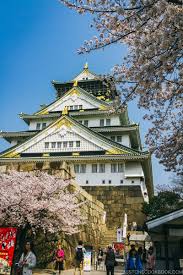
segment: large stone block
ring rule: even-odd
[[[104,204],[104,208],[106,212],[106,221],[107,227],[114,228],[121,226],[123,221],[124,213],[128,213],[128,222],[136,221],[141,226],[144,222],[144,216],[141,210],[142,205],[144,201],[141,191],[140,186],[115,186],[117,187],[111,186],[85,186],[84,189],[98,200]]]

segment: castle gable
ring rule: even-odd
[[[84,67],[82,72],[73,79],[75,81],[89,80],[93,80],[98,79],[98,76],[95,74],[89,71],[87,62]]]
[[[121,154],[133,155],[134,153],[139,155],[140,153],[124,146],[117,144],[98,134],[77,122],[72,118],[67,116],[63,116],[56,121],[36,135],[28,140],[12,149],[10,149],[6,152],[1,155],[1,157],[14,157],[22,155],[20,154],[43,153],[41,154],[47,153],[66,152],[64,153],[79,152],[96,152],[102,151],[108,155]]]
[[[36,113],[37,115],[44,114],[51,112],[62,112],[66,106],[69,110],[73,110],[92,109],[105,108],[109,108],[109,105],[101,100],[90,94],[79,87],[74,87],[59,99],[48,106],[42,110]]]
[[[87,140],[87,136],[85,139],[85,135],[83,135],[73,127],[72,128],[69,124],[68,126],[63,124],[59,129],[56,129],[52,132],[46,136],[43,136],[43,137],[39,142],[35,143],[26,150],[25,149],[24,153],[35,153],[40,152],[40,153],[61,152],[72,152],[81,151],[79,152],[86,151],[99,151],[104,150],[94,142]]]

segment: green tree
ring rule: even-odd
[[[150,199],[149,203],[144,202],[142,210],[145,215],[147,215],[148,218],[155,218],[163,215],[167,213],[180,208],[183,207],[183,200],[178,192],[176,192],[173,190],[163,190],[165,191],[160,191],[157,196],[154,196],[154,197]]]

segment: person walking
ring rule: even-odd
[[[60,242],[59,241],[58,245],[55,255],[55,262],[56,260],[55,270],[59,272],[57,273],[60,275],[62,270],[64,270],[64,262],[65,254]]]
[[[105,262],[107,275],[114,275],[115,257],[115,254],[113,248],[112,250],[112,245],[109,245],[106,254]]]
[[[36,257],[34,253],[33,252],[33,246],[32,242],[28,241],[25,244],[24,251],[21,256],[18,264],[19,268],[19,274],[26,275],[32,275],[32,270],[36,265]],[[21,268],[21,272],[20,270]]]
[[[101,264],[103,260],[104,253],[102,248],[100,248],[98,249],[97,258],[97,263],[99,268],[101,268]]]
[[[126,273],[132,275],[140,274],[141,271],[142,273],[142,269],[141,254],[140,256],[141,252],[142,251],[137,252],[135,248],[135,246],[133,246],[129,252],[129,255],[127,260],[126,269]]]
[[[82,274],[83,270],[84,254],[86,251],[83,245],[83,243],[81,240],[78,242],[78,246],[76,247],[75,262],[75,270],[74,274],[76,275],[77,274],[77,270],[81,271],[80,272],[80,275]]]
[[[154,248],[151,246],[148,251],[147,256],[146,265],[146,269],[148,272],[149,273],[153,273],[153,271],[155,268],[155,261]]]

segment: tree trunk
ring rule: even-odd
[[[28,224],[23,228],[18,228],[17,232],[16,245],[14,255],[12,267],[11,271],[11,275],[14,274],[15,274],[15,263],[18,263],[19,259],[20,259],[21,255],[23,252],[24,247],[27,236],[28,231],[30,230],[30,226]]]

